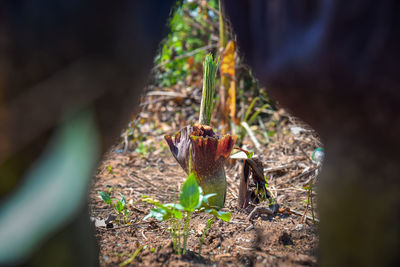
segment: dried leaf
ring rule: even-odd
[[[266,199],[272,199],[270,193],[266,187],[266,181],[264,177],[264,173],[263,166],[262,162],[256,158],[249,158],[244,160],[239,188],[239,197],[238,201],[239,207],[243,209],[247,207],[249,201],[255,204]],[[250,184],[250,174],[254,184],[252,187],[255,189],[249,190]]]
[[[232,78],[228,92],[228,103],[227,108],[229,109],[229,113],[232,121],[236,123],[237,123],[236,116],[236,85],[235,80],[236,79]]]
[[[221,66],[221,75],[224,76],[226,75],[232,78],[236,77],[235,76],[235,62],[234,58],[235,52],[235,45],[233,41],[229,41],[227,45],[223,54]]]

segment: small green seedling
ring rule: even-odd
[[[110,166],[107,166],[107,169],[110,174],[113,174],[112,166],[108,165]]]
[[[144,142],[140,142],[135,151],[139,153],[141,157],[143,157],[150,153],[154,152],[155,150],[155,148],[153,144],[147,144]]]
[[[169,221],[171,234],[174,250],[178,255],[185,254],[187,250],[187,241],[190,230],[190,221],[192,213],[200,213],[204,212],[210,214],[214,217],[208,220],[207,225],[200,239],[200,246],[199,255],[200,257],[202,244],[207,231],[210,229],[212,224],[216,218],[229,222],[231,218],[230,212],[223,212],[209,206],[209,199],[217,194],[212,194],[204,195],[202,190],[196,181],[196,177],[192,172],[187,178],[181,189],[179,203],[172,203],[162,204],[155,200],[146,196],[141,196],[143,197],[142,201],[146,202],[155,206],[144,219],[145,220],[152,217],[160,221]]]
[[[130,212],[127,207],[127,204],[126,199],[124,195],[120,193],[121,199],[111,198],[110,194],[106,192],[104,192],[98,191],[99,197],[107,204],[111,206],[114,210],[117,216],[117,219],[120,223],[121,221],[125,224],[127,224]]]
[[[306,207],[305,213],[303,214],[302,221],[302,223],[305,217],[309,209],[311,209],[313,225],[314,224],[316,223],[314,212],[313,197],[313,181],[311,178],[308,185],[303,187],[303,189],[307,190],[307,194]]]

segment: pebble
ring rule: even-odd
[[[297,224],[295,228],[295,230],[299,231],[303,230],[304,227],[303,224]]]

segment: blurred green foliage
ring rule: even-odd
[[[182,0],[178,2],[173,15],[169,22],[170,30],[168,37],[164,39],[158,53],[155,58],[155,70],[156,83],[164,87],[169,87],[181,81],[184,81],[187,76],[192,74],[193,71],[201,71],[202,62],[206,54],[212,49],[216,49],[218,40],[218,15],[215,11],[218,7],[218,1],[214,0],[206,1]],[[195,53],[190,53],[198,48],[200,50]]]

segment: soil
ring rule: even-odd
[[[225,208],[233,214],[230,222],[216,221],[206,236],[200,257],[198,258],[199,240],[210,214],[194,214],[191,223],[191,230],[188,242],[189,252],[183,256],[174,255],[168,224],[151,219],[143,220],[153,206],[141,201],[143,194],[165,203],[173,202],[186,175],[171,154],[163,139],[164,134],[172,134],[184,125],[178,123],[170,124],[162,122],[170,119],[153,122],[143,121],[141,132],[145,137],[144,144],[152,148],[145,151],[137,145],[120,143],[106,153],[96,173],[90,194],[90,216],[99,222],[96,227],[96,234],[100,249],[100,266],[116,266],[128,260],[127,265],[140,266],[315,266],[317,262],[318,234],[318,221],[315,206],[307,208],[308,192],[305,188],[310,182],[314,183],[312,195],[315,199],[315,190],[318,184],[317,177],[320,166],[312,162],[311,157],[314,150],[321,145],[316,133],[305,124],[287,114],[286,110],[280,109],[271,114],[264,122],[267,129],[276,132],[260,150],[255,150],[252,141],[245,137],[242,147],[254,150],[254,154],[263,162],[270,192],[281,207],[280,212],[273,215],[257,214],[252,221],[247,218],[254,207],[250,205],[245,211],[237,206],[240,174],[242,164],[241,160],[230,160],[226,166],[228,186]],[[130,213],[127,225],[115,219],[106,225],[102,222],[114,214],[113,209],[98,197],[98,191],[110,192],[113,197],[120,198],[120,193],[126,197]],[[313,210],[316,217],[314,223],[311,218]],[[262,135],[256,135],[262,140]]]

